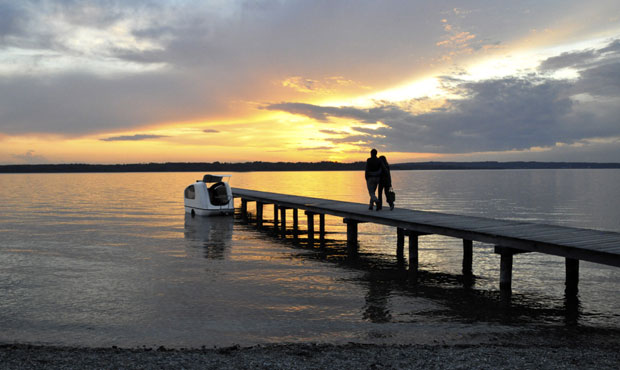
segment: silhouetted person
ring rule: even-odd
[[[367,159],[365,170],[365,180],[366,178],[368,192],[370,197],[369,210],[373,210],[373,203],[377,203],[378,210],[380,206],[379,201],[375,193],[380,181],[381,171],[381,162],[377,156],[377,149],[372,149],[370,153],[371,157]]]
[[[392,186],[390,169],[387,160],[385,156],[380,156],[379,159],[381,163],[381,170],[380,181],[378,187],[378,199],[377,210],[382,209],[382,198],[383,192],[385,192],[386,200],[390,206],[390,210],[394,210],[394,204],[391,198],[390,199],[389,191]]]

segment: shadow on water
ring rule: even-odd
[[[198,247],[203,248],[205,258],[212,259],[224,259],[226,250],[230,249],[232,242],[234,222],[234,218],[229,216],[215,217],[193,217],[186,212],[184,226],[184,236],[187,242],[190,247]]]
[[[374,253],[350,253],[347,248],[346,241],[331,239],[326,236],[323,246],[316,240],[310,243],[306,237],[294,237],[291,232],[284,238],[274,238],[278,233],[266,225],[261,231],[272,240],[304,251],[299,253],[291,253],[294,258],[332,263],[344,268],[364,272],[353,281],[367,289],[362,315],[364,319],[374,323],[405,322],[419,321],[422,316],[446,321],[473,322],[493,322],[505,324],[558,324],[573,328],[579,325],[580,318],[584,316],[578,296],[552,297],[534,293],[504,295],[498,289],[493,291],[476,289],[476,281],[494,277],[475,277],[466,278],[461,275],[427,271],[420,269],[415,280],[411,280],[405,261],[394,256]],[[402,315],[395,319],[390,307],[390,298],[396,295],[424,298],[439,303],[441,308],[434,308],[423,311],[412,312],[409,319]]]

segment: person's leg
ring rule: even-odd
[[[369,177],[367,180],[367,185],[368,191],[370,198],[370,204],[369,209],[373,209],[372,208],[373,203],[377,203],[379,201],[378,200],[375,193],[377,188],[378,183],[378,179],[373,177]]]
[[[378,197],[377,210],[383,209],[382,208],[383,192],[384,188],[384,184],[381,182],[379,182],[378,187]],[[387,201],[387,197],[386,195],[386,199]],[[387,192],[387,189],[386,190]]]

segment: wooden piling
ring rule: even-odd
[[[398,261],[399,260],[404,260],[404,233],[405,235],[404,229],[400,228],[397,228],[397,248],[396,252]]]
[[[350,253],[357,253],[358,249],[358,221],[353,219],[348,219],[346,218],[342,221],[347,224],[347,248]]]
[[[314,213],[312,212],[305,212],[305,213],[307,217],[307,224],[308,240],[311,244],[314,240]]]
[[[242,218],[244,222],[248,222],[247,202],[247,199],[242,199],[241,202],[241,212]]]
[[[299,230],[298,225],[298,210],[297,208],[293,208],[293,235],[296,240],[298,237]]]
[[[409,274],[410,278],[417,279],[418,275],[418,263],[419,265],[418,256],[418,234],[409,230],[407,233],[409,237]]]
[[[579,260],[575,259],[567,258],[565,259],[566,273],[565,292],[566,296],[576,296],[578,292],[579,270]]]
[[[320,238],[320,243],[321,247],[325,246],[325,214],[321,213],[320,215],[319,213],[319,220]]]
[[[286,208],[284,207],[280,207],[280,211],[281,217],[280,216],[281,234],[281,238],[285,238],[286,236]]]
[[[500,255],[500,291],[504,293],[510,294],[511,292],[512,269],[513,263],[513,254],[510,252],[502,252]]]
[[[256,209],[257,219],[256,224],[258,229],[262,228],[263,220],[263,207],[264,203],[259,201],[257,201],[256,204]]]
[[[274,231],[277,235],[278,231],[278,205],[274,203],[273,206],[274,225]]]
[[[473,243],[472,240],[463,239],[463,256],[462,269],[462,273],[465,278],[470,278],[473,276],[472,265]]]

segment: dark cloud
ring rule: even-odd
[[[372,124],[380,121],[386,118],[398,118],[408,114],[395,105],[387,105],[370,108],[340,107],[325,107],[305,103],[289,102],[272,104],[268,105],[262,109],[282,111],[294,114],[303,115],[321,122],[329,122],[329,117],[342,118],[349,118],[360,122]]]
[[[156,139],[168,137],[169,136],[159,135],[140,134],[136,134],[134,135],[118,136],[99,139],[102,141],[138,141]]]
[[[347,134],[347,132],[345,131],[336,130],[332,130],[322,129],[323,130],[319,130],[319,132],[332,135],[338,135]]]
[[[132,128],[163,121],[179,121],[227,114],[230,101],[254,101],[277,80],[299,75],[320,77],[341,76],[358,81],[375,80],[384,86],[397,83],[418,66],[421,71],[430,61],[449,51],[435,47],[445,32],[440,20],[460,3],[455,0],[440,5],[429,2],[390,1],[387,5],[371,1],[346,2],[284,1],[227,1],[216,5],[200,1],[187,2],[135,0],[123,2],[106,0],[79,1],[75,0],[15,1],[0,0],[0,45],[39,55],[19,64],[19,68],[31,69],[39,75],[0,76],[0,132],[13,133],[40,132],[67,134],[81,134],[105,129]],[[513,31],[499,26],[504,9],[490,7],[467,16],[470,22],[478,25],[476,30],[460,25],[483,40],[501,38]],[[106,31],[117,25],[120,31],[128,29],[128,38],[98,37],[96,43],[74,42],[66,30]],[[533,10],[529,15],[510,21],[515,28],[530,30],[536,22],[548,21],[545,16],[552,7],[544,4],[528,4]],[[161,64],[160,70],[136,75],[130,71],[101,77],[99,67],[108,63],[121,66],[129,64],[138,69]],[[358,112],[341,109],[327,114],[355,119]],[[59,57],[71,59],[75,65],[60,67],[52,62]],[[510,5],[512,14],[519,14],[520,5]],[[55,65],[51,70],[41,70],[40,65]],[[314,118],[324,120],[326,116],[317,111]],[[76,75],[75,70],[89,71]]]
[[[382,127],[355,126],[351,128],[359,133],[328,139],[334,143],[365,144],[392,151],[413,152],[458,153],[517,150],[553,146],[558,142],[571,144],[589,138],[620,136],[620,127],[617,123],[620,107],[606,106],[599,110],[590,103],[577,101],[572,96],[577,86],[586,87],[583,83],[539,78],[534,76],[523,78],[508,78],[471,82],[461,82],[457,88],[463,95],[462,99],[450,100],[444,109],[422,114],[413,114],[393,105],[379,106],[369,109],[346,107],[326,107],[306,105],[301,110],[298,103],[283,103],[272,105],[270,109],[278,108],[291,113],[301,114],[311,117],[321,117],[323,121],[328,121],[330,117],[350,117],[361,123],[382,122]],[[589,81],[595,81],[589,74],[595,75],[602,83],[595,87],[619,98],[620,94],[612,89],[617,79],[617,69],[596,67],[582,74]]]
[[[189,120],[199,118],[205,106],[211,106],[202,97],[200,82],[192,83],[175,76],[163,74],[142,74],[120,78],[109,78],[80,74],[64,74],[51,78],[42,79],[36,76],[19,76],[11,78],[0,78],[0,132],[11,134],[29,132],[52,132],[70,135],[77,135],[106,129],[110,130],[143,125],[159,121]],[[170,96],[170,90],[175,90],[176,94]]]
[[[580,77],[576,85],[576,91],[589,94],[595,96],[611,97],[616,98],[620,97],[620,60],[614,63],[604,64],[585,70],[580,73]]]
[[[0,46],[3,42],[5,37],[8,36],[21,33],[23,27],[24,13],[20,7],[18,2],[0,2],[0,13],[1,17],[0,24]]]
[[[203,132],[206,133],[217,133],[221,132],[219,130],[211,129],[204,129]]]
[[[549,71],[558,70],[564,68],[572,67],[573,68],[582,66],[591,62],[598,56],[598,52],[593,50],[586,50],[588,51],[572,52],[567,52],[563,53],[559,56],[551,57],[542,62],[538,69],[545,71]]]
[[[612,63],[620,58],[620,40],[614,40],[604,47],[597,49],[593,49],[569,52],[563,53],[557,56],[551,57],[540,63],[539,70],[544,71],[553,71],[565,68],[573,68],[578,70],[587,69],[606,64]]]

